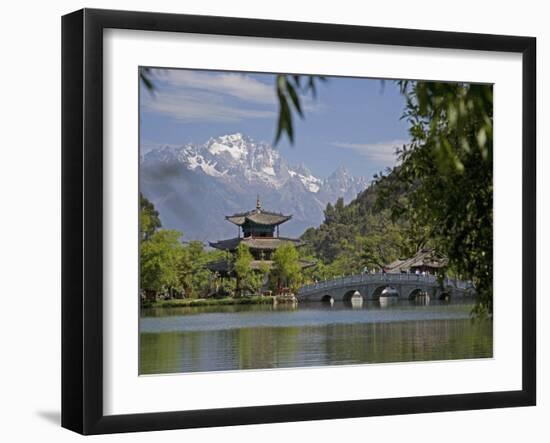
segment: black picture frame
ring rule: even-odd
[[[62,426],[83,434],[94,434],[325,419],[525,406],[536,405],[536,38],[524,37],[431,31],[221,17],[85,9],[63,16],[62,21]],[[492,392],[298,404],[290,404],[106,416],[103,412],[103,344],[102,340],[103,312],[102,288],[103,244],[102,178],[103,174],[103,95],[103,31],[108,28],[304,40],[507,52],[521,54],[523,67],[522,128],[523,187],[522,282],[522,389],[516,391]]]

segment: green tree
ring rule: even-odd
[[[251,262],[253,261],[253,257],[248,246],[244,243],[240,243],[234,256],[233,268],[236,275],[236,292],[241,294],[243,290],[250,288],[252,282],[253,272],[251,268]]]
[[[147,67],[140,67],[139,70],[139,74],[140,80],[141,82],[150,93],[153,93],[155,89],[153,75],[152,77],[152,72],[151,68]]]
[[[270,268],[268,264],[266,263],[261,263],[260,268],[258,275],[259,278],[257,282],[257,286],[258,290],[265,286],[269,279]]]
[[[324,211],[325,223],[331,223],[335,221],[335,210],[332,204],[329,201],[329,204],[328,202]]]
[[[181,233],[173,230],[161,230],[152,234],[147,240],[142,242],[140,249],[140,286],[147,294],[156,295],[164,291],[168,291],[174,289],[178,289],[179,283],[177,272],[177,266],[181,251],[181,244],[179,240]]]
[[[279,115],[275,140],[275,145],[285,133],[291,143],[294,143],[294,135],[293,112],[297,113],[303,119],[304,115],[299,94],[311,94],[315,99],[317,91],[317,83],[326,81],[326,78],[322,76],[307,76],[278,74],[275,79],[276,89],[276,93],[279,104]]]
[[[307,261],[315,262],[315,265],[307,268],[302,271],[302,275],[305,280],[305,283],[311,283],[316,282],[323,281],[332,277],[331,271],[328,265],[316,259],[315,255],[301,255],[301,258]]]
[[[361,253],[359,255],[362,267],[382,269],[390,263],[399,258],[412,256],[419,250],[427,245],[423,230],[416,230],[411,227],[407,220],[403,218],[396,220],[392,220],[391,214],[390,210],[384,209],[371,212],[366,222],[368,227],[357,240]]]
[[[290,243],[284,243],[276,249],[272,256],[273,263],[272,274],[275,279],[277,289],[280,290],[282,286],[291,287],[296,284],[299,283],[301,275],[301,269],[298,252],[295,246]]]
[[[212,282],[213,275],[205,266],[207,262],[215,259],[220,255],[218,251],[211,253],[205,251],[204,246],[201,241],[192,241],[182,247],[178,258],[177,267],[177,273],[179,285],[183,290],[187,298],[195,298],[208,296]]]
[[[427,227],[431,238],[435,239],[441,252],[448,256],[451,268],[457,273],[472,279],[478,295],[475,312],[479,314],[492,314],[493,238],[493,145],[492,141],[493,107],[493,86],[470,84],[422,82],[400,82],[401,88],[407,99],[404,115],[408,122],[412,144],[402,148],[398,153],[401,165],[394,170],[394,179],[380,196],[387,202],[391,200],[390,206],[395,217],[408,217],[413,225]],[[391,198],[397,190],[406,197],[398,201]]]
[[[140,239],[143,241],[149,239],[157,229],[161,228],[161,224],[158,211],[157,211],[152,203],[140,192]]]

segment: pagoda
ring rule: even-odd
[[[241,243],[247,244],[253,257],[253,260],[250,265],[252,269],[259,270],[266,265],[269,269],[273,264],[271,258],[274,251],[283,244],[290,243],[297,247],[303,244],[301,240],[287,237],[281,237],[279,234],[279,226],[292,218],[293,216],[267,211],[262,208],[258,197],[256,203],[256,208],[247,212],[226,216],[225,219],[238,227],[237,237],[232,238],[215,242],[209,242],[210,246],[234,254]],[[229,260],[223,260],[209,263],[208,268],[225,276],[231,272]],[[302,267],[308,267],[314,264],[301,260]]]

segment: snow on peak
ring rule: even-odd
[[[211,154],[217,155],[223,152],[227,152],[233,159],[237,161],[246,156],[247,152],[239,147],[230,146],[214,142],[210,145],[208,149]]]
[[[256,141],[240,133],[234,133],[209,139],[204,145],[187,145],[176,148],[158,148],[148,154],[155,154],[150,158],[165,163],[176,161],[185,165],[187,169],[195,172],[200,171],[205,174],[213,177],[240,182],[244,179],[247,184],[262,183],[272,188],[279,189],[289,183],[295,183],[309,193],[316,194],[336,191],[340,194],[355,193],[367,182],[362,178],[355,178],[342,165],[327,178],[323,179],[317,177],[303,164],[289,167],[279,151],[266,143]]]
[[[214,155],[218,155],[226,153],[235,161],[240,161],[246,158],[248,153],[249,147],[247,142],[240,133],[223,136],[217,138],[211,139],[207,142],[207,150]]]
[[[209,176],[220,177],[224,175],[226,171],[219,171],[216,167],[217,164],[214,162],[210,162],[204,159],[204,157],[196,153],[191,154],[193,155],[188,155],[184,162],[187,164],[187,169],[195,171],[195,170],[199,169]]]
[[[218,139],[222,142],[234,143],[240,141],[244,141],[245,137],[240,133],[236,132],[238,133],[230,134],[218,137]]]
[[[269,166],[262,168],[262,172],[263,172],[268,175],[273,176],[277,175],[276,174],[273,167],[272,166]]]
[[[319,192],[320,189],[323,182],[322,180],[314,176],[306,169],[302,167],[296,168],[296,170],[290,170],[288,171],[291,177],[297,177],[306,189],[310,192],[315,193]]]

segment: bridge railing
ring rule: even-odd
[[[437,277],[432,275],[403,274],[377,273],[372,274],[367,273],[348,276],[344,276],[302,286],[298,292],[302,294],[310,292],[316,292],[320,290],[360,283],[378,283],[385,284],[408,282],[428,283],[433,284],[437,282]],[[454,287],[460,289],[467,289],[472,287],[472,283],[446,277],[443,282],[445,287]]]

